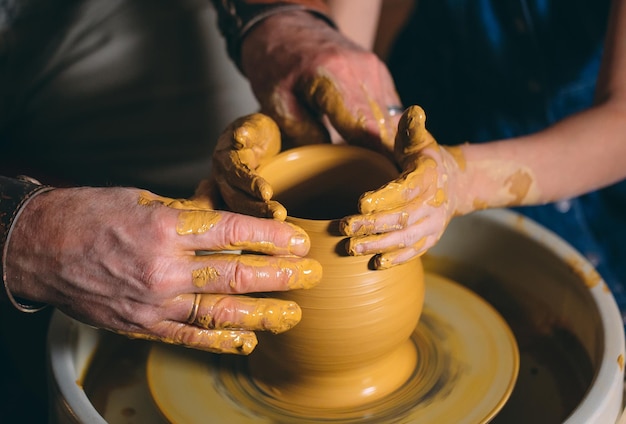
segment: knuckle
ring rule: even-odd
[[[158,291],[158,288],[163,286],[163,285],[166,280],[167,270],[167,266],[163,260],[158,260],[152,257],[145,260],[138,266],[139,274],[139,278],[142,286],[146,288],[150,291]]]
[[[171,330],[171,334],[164,336],[167,338],[171,338],[175,344],[181,344],[187,346],[192,346],[198,343],[198,335],[196,331],[189,331],[188,328],[183,325],[177,325]]]
[[[237,327],[237,314],[238,308],[235,299],[227,296],[219,300],[214,306],[209,329],[210,328],[215,328],[219,329],[224,328],[232,328]]]
[[[240,262],[235,262],[233,273],[232,272],[233,277],[230,282],[230,286],[233,293],[248,293],[255,290],[254,284],[255,276],[260,277],[261,275],[257,270],[256,272],[249,266],[245,265]]]

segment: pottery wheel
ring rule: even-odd
[[[424,310],[412,337],[418,352],[418,359],[415,371],[404,385],[384,398],[357,408],[318,411],[292,407],[271,394],[263,391],[249,375],[246,357],[212,354],[158,343],[151,349],[147,363],[148,386],[158,409],[173,424],[214,422],[235,424],[276,423],[385,423],[485,423],[491,420],[507,401],[514,387],[519,367],[519,355],[515,339],[507,324],[491,305],[465,287],[438,275],[427,273]]]

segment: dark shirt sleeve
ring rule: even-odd
[[[266,18],[275,14],[299,10],[308,12],[328,23],[333,27],[337,27],[329,16],[329,8],[323,0],[285,0],[281,1],[265,0],[211,0],[217,12],[219,29],[226,40],[229,56],[239,67],[240,57],[240,50],[242,41],[252,28]]]
[[[0,176],[0,259],[0,273],[1,274],[4,288],[0,290],[0,301],[9,301],[18,309],[25,312],[32,312],[41,309],[41,305],[36,305],[13,297],[6,286],[5,264],[7,249],[7,243],[14,222],[27,201],[35,195],[44,191],[52,190],[52,187],[39,184],[37,182],[26,177],[21,177],[16,179]]]

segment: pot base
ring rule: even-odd
[[[450,422],[485,423],[495,416],[511,394],[519,367],[519,356],[514,336],[506,323],[490,305],[469,290],[438,275],[426,274],[426,299],[422,316],[411,338],[417,353],[417,363],[408,381],[386,397],[355,408],[311,408],[291,404],[283,398],[263,390],[250,376],[247,357],[215,355],[167,345],[155,344],[148,355],[147,366],[148,385],[156,404],[166,418],[173,423],[214,422],[251,423],[274,422],[307,423],[319,421],[338,423],[352,423],[397,421],[400,416],[403,422]]]

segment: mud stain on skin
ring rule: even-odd
[[[127,337],[131,339],[136,339],[162,342],[167,344],[184,345],[187,347],[214,353],[226,353],[246,355],[250,354],[254,349],[258,342],[254,332],[248,331],[222,330],[209,330],[184,324],[179,324],[187,327],[187,331],[177,331],[175,334],[180,338],[178,338],[135,332],[116,331],[116,333]]]
[[[179,235],[203,234],[215,226],[220,219],[220,214],[215,211],[182,211],[179,215],[176,230]]]
[[[359,208],[362,214],[369,214],[390,209],[401,206],[406,202],[407,197],[411,193],[415,193],[425,200],[431,201],[435,201],[438,194],[437,182],[436,163],[432,158],[425,157],[419,159],[414,169],[408,172],[403,173],[400,177],[393,181],[384,185],[382,188],[364,193],[359,202]]]
[[[532,176],[527,172],[523,170],[518,170],[510,176],[505,180],[505,184],[509,189],[509,193],[513,196],[513,200],[511,201],[511,205],[520,205],[528,194],[531,188],[533,181]]]
[[[290,290],[295,289],[308,289],[313,287],[318,284],[322,277],[322,267],[320,263],[314,259],[306,258],[301,259],[297,264],[294,272],[294,263],[287,258],[283,257],[276,257],[272,258],[260,255],[242,255],[237,259],[241,264],[249,267],[257,273],[256,278],[263,279],[272,274],[276,275],[283,274],[287,276],[287,286]],[[232,287],[236,282],[231,282]]]
[[[196,234],[201,234],[211,229],[221,218],[220,214],[208,207],[208,203],[200,200],[173,199],[154,195],[149,192],[142,192],[138,199],[138,204],[144,206],[151,206],[157,203],[174,209],[181,210],[176,229],[177,233],[181,235]]]
[[[464,153],[463,152],[461,147],[460,146],[457,146],[453,147],[444,147],[453,158],[457,164],[459,168],[460,171],[465,171],[466,169],[467,164]]]
[[[199,288],[204,286],[210,282],[214,281],[220,276],[219,272],[216,268],[209,266],[203,268],[197,269],[192,271],[192,279],[194,286]]]
[[[145,191],[139,194],[138,204],[144,206],[151,206],[155,204],[160,204],[174,209],[185,210],[191,209],[194,210],[206,210],[204,211],[212,210],[206,200],[198,199],[175,199],[159,196],[149,192]]]
[[[206,329],[239,329],[268,331],[275,334],[282,333],[292,328],[300,322],[302,315],[301,309],[295,302],[269,298],[256,298],[244,296],[227,296],[211,295],[202,297],[199,307],[199,311],[196,324]],[[233,317],[237,317],[237,321],[233,321]]]

